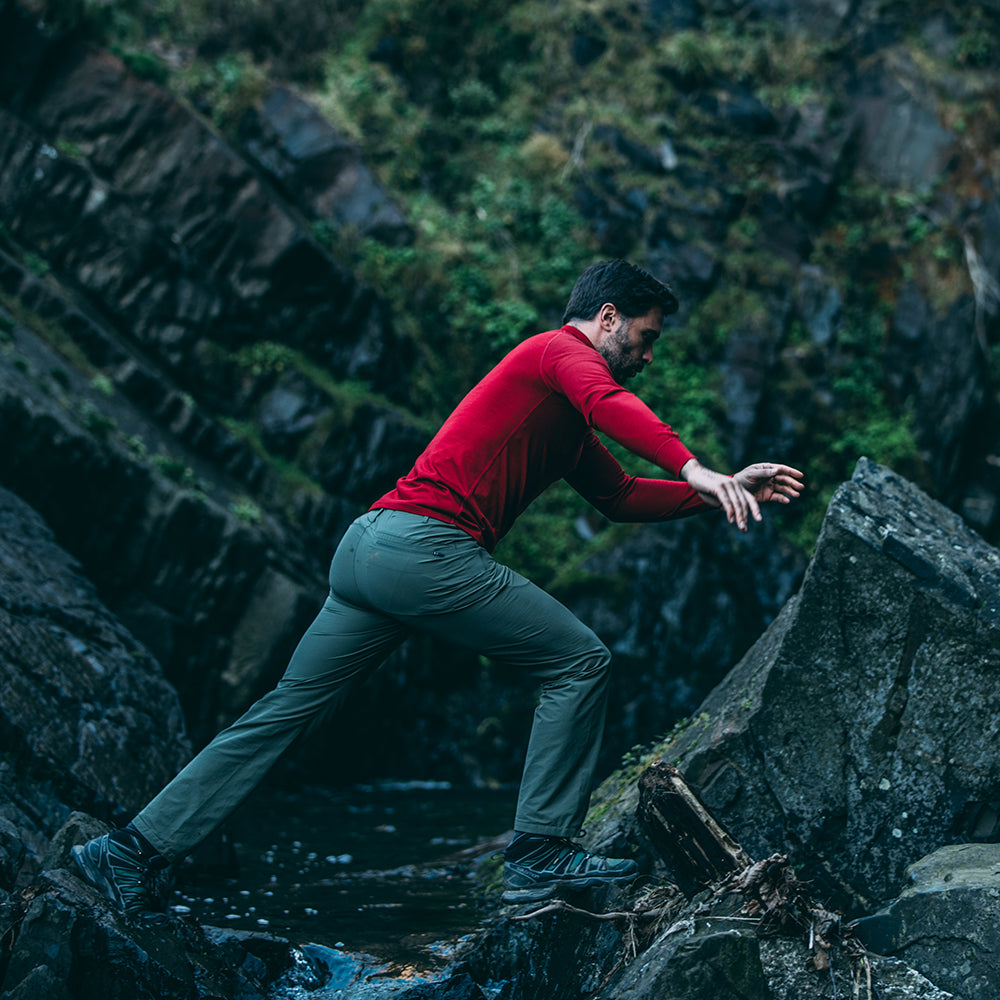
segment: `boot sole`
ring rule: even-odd
[[[505,889],[500,899],[506,903],[525,903],[542,901],[551,898],[558,892],[574,892],[594,887],[631,884],[638,876],[638,871],[614,877],[605,877],[594,876],[576,879],[555,880],[520,889]]]

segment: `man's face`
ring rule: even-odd
[[[660,335],[663,319],[662,309],[656,307],[642,317],[625,318],[616,312],[610,317],[609,331],[597,349],[608,363],[613,377],[620,385],[639,373],[653,358],[653,344]]]

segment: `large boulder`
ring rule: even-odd
[[[907,868],[909,884],[895,901],[878,913],[857,923],[855,930],[872,952],[897,955],[963,1000],[993,1000],[1000,977],[1000,960],[996,951],[997,929],[1000,924],[1000,844],[964,844],[944,847]]]
[[[240,124],[240,138],[248,156],[279,188],[288,199],[303,208],[309,216],[337,231],[348,228],[391,245],[409,244],[413,239],[412,228],[399,208],[394,204],[366,164],[360,147],[335,129],[314,105],[288,86],[277,84],[270,88],[258,106],[246,112]]]
[[[676,762],[720,820],[756,858],[783,849],[818,880],[839,884],[842,905],[871,909],[900,890],[907,866],[945,843],[1000,840],[1000,760],[995,739],[1000,709],[1000,556],[953,513],[892,472],[861,458],[852,479],[834,494],[803,586],[753,648],[706,700],[692,725],[659,749]]]
[[[74,560],[57,545],[49,528],[33,510],[6,490],[0,489],[0,688],[0,750],[6,759],[0,771],[0,814],[6,821],[0,829],[2,888],[12,887],[25,856],[37,863],[48,840],[74,807],[113,819],[136,810],[185,763],[190,751],[179,702],[154,659],[104,606]]]

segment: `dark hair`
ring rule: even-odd
[[[571,293],[562,320],[565,325],[571,318],[592,319],[606,302],[612,302],[623,316],[630,319],[645,314],[658,305],[666,316],[677,311],[678,301],[669,287],[641,268],[620,258],[591,265],[582,272]]]

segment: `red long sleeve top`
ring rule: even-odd
[[[548,486],[562,477],[605,516],[614,521],[664,521],[711,509],[686,482],[628,476],[594,433],[595,429],[675,475],[692,455],[669,426],[658,419],[644,403],[613,380],[607,362],[580,330],[568,326],[533,336],[514,348],[458,405],[404,478],[372,505],[429,516],[460,527],[491,552],[519,514]]]

